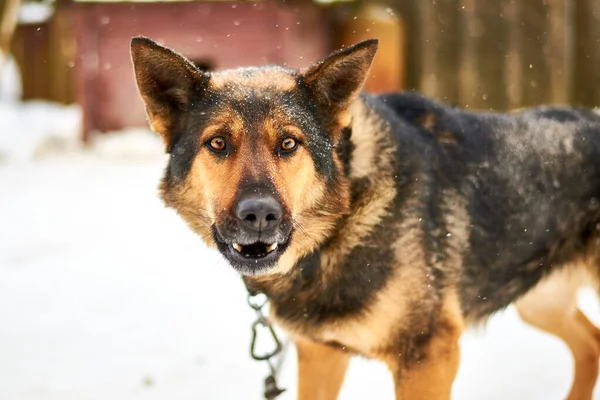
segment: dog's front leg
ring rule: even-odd
[[[393,373],[397,400],[450,400],[452,387],[458,369],[460,356],[458,340],[461,333],[452,329],[450,333],[446,332],[428,338],[424,343],[420,343],[414,348],[408,350],[409,354],[398,353],[389,356],[387,363]]]
[[[298,400],[333,400],[337,399],[346,372],[350,357],[348,352],[329,346],[305,340],[297,340],[296,344],[298,356]]]

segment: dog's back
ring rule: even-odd
[[[436,175],[437,194],[433,199],[438,213],[453,212],[454,205],[445,197],[452,192],[451,197],[465,202],[469,223],[462,239],[467,243],[461,275],[461,291],[463,310],[475,320],[505,306],[522,295],[555,267],[574,262],[591,264],[598,272],[598,246],[600,223],[600,117],[591,111],[577,108],[539,107],[509,114],[466,112],[457,108],[446,107],[413,93],[382,95],[381,100],[396,112],[398,116],[419,127],[421,132],[435,149],[432,169]]]

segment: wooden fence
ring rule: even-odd
[[[406,86],[449,103],[479,109],[511,109],[544,103],[600,106],[600,0],[392,0],[391,4],[403,19],[406,39]]]

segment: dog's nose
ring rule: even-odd
[[[263,196],[265,197],[250,197],[242,199],[236,206],[236,218],[246,226],[257,231],[264,231],[277,226],[281,219],[283,212],[281,204],[277,200],[272,197]]]

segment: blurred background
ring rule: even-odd
[[[477,108],[510,109],[542,103],[572,103],[596,107],[600,98],[597,88],[600,78],[600,2],[593,0],[427,0],[300,1],[177,1],[1,0],[2,26],[0,30],[0,46],[3,54],[12,56],[20,71],[21,100],[43,99],[65,104],[79,104],[83,113],[82,135],[87,139],[93,130],[102,132],[145,125],[144,113],[133,83],[127,43],[133,35],[146,35],[181,52],[201,67],[209,70],[268,63],[305,66],[334,49],[371,37],[379,37],[381,46],[367,89],[375,92],[405,89],[415,89],[453,104]]]
[[[239,277],[159,201],[156,190],[166,159],[160,139],[148,130],[142,103],[136,89],[129,54],[130,37],[143,34],[184,54],[200,68],[211,70],[261,64],[281,64],[291,67],[308,66],[334,49],[376,36],[381,44],[365,88],[373,93],[415,89],[449,104],[476,109],[506,110],[545,103],[596,106],[600,104],[600,0],[353,0],[174,1],[0,0],[0,400],[43,399],[260,399],[267,367],[249,360],[252,315]],[[563,343],[522,323],[512,308],[493,317],[487,327],[468,331],[462,341],[463,359],[454,391],[455,399],[562,399],[567,392],[572,378],[572,359]],[[356,359],[352,365],[340,399],[393,399],[392,380],[383,365]],[[281,374],[282,386],[290,389],[280,398],[293,400],[296,383],[294,349],[289,347]],[[582,292],[581,306],[596,323],[600,323],[599,303],[593,292]]]

